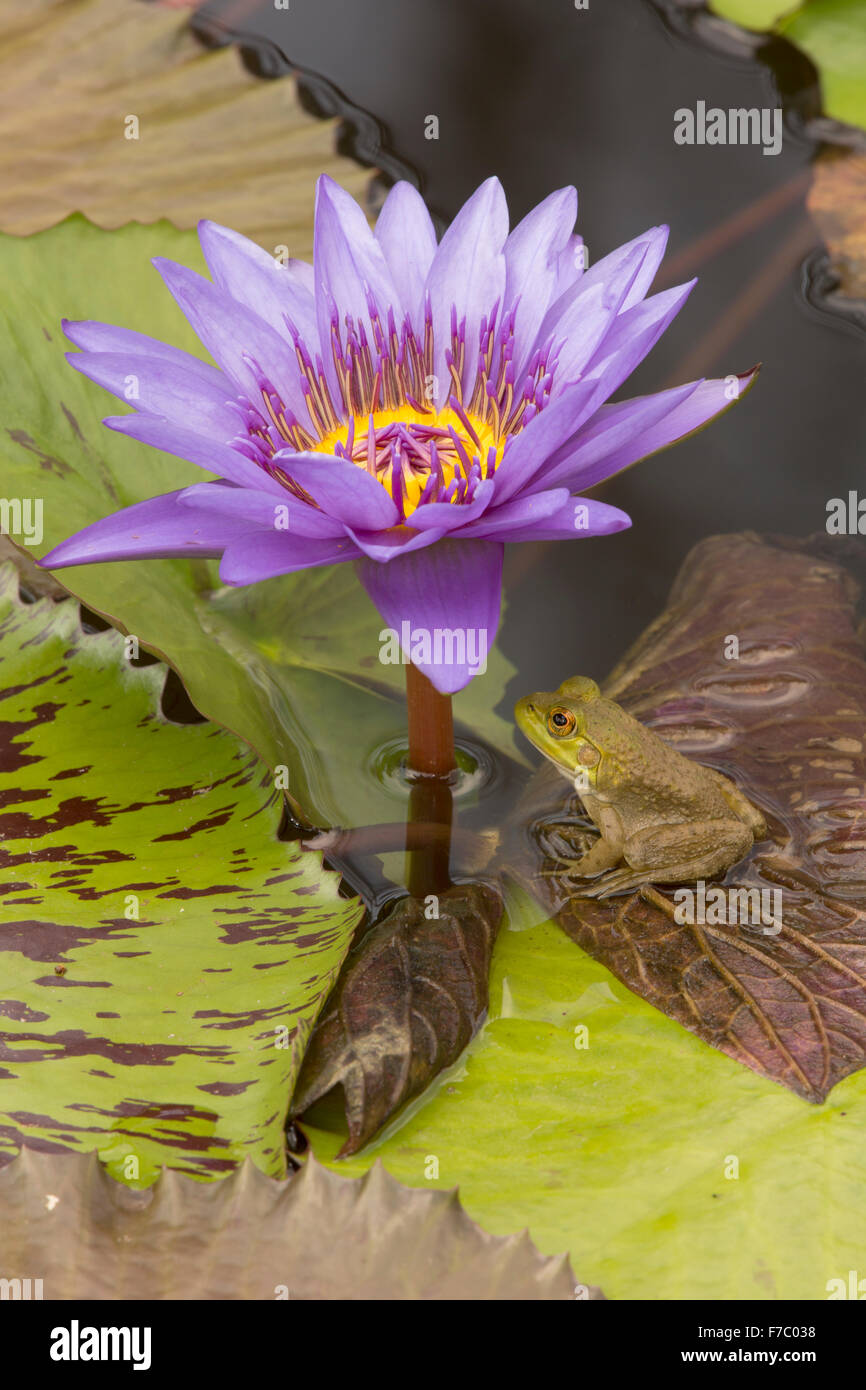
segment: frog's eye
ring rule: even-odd
[[[549,712],[547,723],[548,730],[554,737],[566,737],[574,731],[576,724],[575,715],[568,709],[561,707],[556,707]]]

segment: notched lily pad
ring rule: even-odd
[[[6,564],[0,580],[0,1163],[25,1142],[48,1150],[97,1148],[116,1174],[134,1182],[150,1182],[163,1163],[206,1177],[226,1172],[248,1154],[270,1174],[285,1174],[282,1122],[313,1022],[332,986],[363,910],[358,900],[339,897],[337,876],[322,869],[320,857],[277,840],[282,798],[249,748],[211,725],[182,726],[169,722],[158,709],[165,667],[133,667],[125,658],[125,642],[115,631],[84,635],[75,601],[24,603],[18,597],[17,570]]]
[[[0,1229],[0,1264],[7,1278],[23,1278],[38,1269],[46,1300],[180,1300],[560,1300],[604,1298],[598,1289],[576,1284],[567,1257],[542,1257],[525,1232],[500,1238],[486,1233],[465,1214],[455,1191],[417,1191],[404,1187],[378,1165],[361,1181],[338,1177],[309,1158],[296,1177],[279,1183],[265,1177],[249,1163],[208,1189],[168,1171],[147,1192],[132,1192],[114,1183],[94,1157],[45,1155],[26,1150],[0,1174],[4,1220]]]
[[[756,891],[749,905],[728,895],[721,913],[707,894],[704,924],[675,921],[687,906],[675,886],[654,887],[599,903],[585,899],[549,858],[539,866],[537,845],[524,833],[508,861],[528,887],[544,901],[569,936],[633,990],[707,1042],[811,1101],[822,1101],[837,1081],[866,1065],[866,661],[858,629],[857,586],[847,569],[810,551],[809,544],[744,534],[703,540],[687,557],[664,611],[629,651],[605,684],[605,692],[684,753],[728,775],[764,811],[771,833],[721,881],[724,889]],[[565,780],[551,767],[536,776],[522,813],[549,844],[558,822],[579,820],[582,808]]]
[[[502,917],[502,901],[493,889],[483,884],[456,885],[438,896],[438,918],[428,919],[423,900],[403,898],[385,920],[365,935],[350,957],[312,1036],[291,1108],[297,1115],[339,1085],[342,1089],[350,1136],[339,1153],[341,1157],[357,1152],[406,1101],[422,1092],[438,1073],[455,1061],[480,1025],[488,1005],[488,981],[493,945]]]
[[[180,227],[194,227],[202,216],[219,221],[256,239],[271,252],[284,245],[293,258],[311,255],[314,173],[327,172],[361,199],[370,174],[334,151],[337,122],[321,122],[302,110],[292,78],[265,82],[246,71],[235,48],[206,51],[189,30],[186,16],[134,0],[33,0],[25,6],[14,0],[0,0],[0,83],[5,96],[0,121],[0,183],[4,191],[0,220],[2,229],[22,236],[55,224],[73,212],[83,212],[102,228],[167,218]]]

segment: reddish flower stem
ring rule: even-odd
[[[451,697],[440,693],[417,667],[410,662],[406,668],[409,745],[409,770],[437,777],[447,776],[455,767],[452,706]]]
[[[455,767],[452,706],[451,697],[438,692],[426,676],[411,663],[406,667],[409,744],[408,770],[419,775],[411,786],[407,834],[407,850],[413,839],[411,828],[421,823],[442,828],[441,832],[430,836],[423,848],[413,848],[409,854],[409,893],[416,898],[443,892],[450,886],[450,848],[453,801],[449,775]]]

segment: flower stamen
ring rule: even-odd
[[[500,317],[498,302],[479,327],[475,375],[468,392],[463,387],[467,347],[465,317],[458,322],[456,307],[451,309],[450,346],[444,349],[449,388],[446,406],[436,408],[431,387],[436,385],[432,309],[427,298],[420,338],[407,315],[399,329],[391,308],[384,323],[373,293],[365,286],[369,325],[346,314],[342,332],[335,305],[331,304],[330,342],[333,373],[326,373],[321,355],[313,360],[292,320],[285,320],[293,341],[310,429],[301,424],[251,357],[246,359],[258,380],[264,413],[246,399],[237,403],[245,432],[234,444],[296,495],[308,496],[289,476],[290,461],[275,457],[285,450],[329,453],[364,469],[389,491],[404,522],[417,507],[435,501],[458,505],[472,501],[480,481],[494,476],[512,436],[527,425],[550,398],[555,361],[551,343],[534,351],[523,371],[523,386],[515,392],[514,309]]]

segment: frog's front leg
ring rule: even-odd
[[[754,841],[751,830],[739,820],[719,818],[685,823],[655,825],[635,832],[625,842],[622,853],[628,867],[610,873],[586,891],[585,896],[601,898],[648,883],[687,883],[712,877],[730,867],[746,854]]]
[[[617,843],[601,836],[581,858],[573,863],[570,872],[575,875],[582,877],[594,877],[611,869],[622,861],[623,855],[621,843]]]
[[[583,827],[561,825],[557,826],[556,841],[545,846],[545,858],[561,867],[541,872],[542,877],[596,876],[612,868],[622,861],[621,839],[618,844],[593,836]],[[592,837],[592,844],[587,851],[585,842]],[[570,849],[573,853],[557,852]]]
[[[572,875],[583,877],[595,877],[605,873],[621,862],[624,856],[625,831],[619,814],[616,809],[594,795],[583,792],[581,796],[585,809],[599,830],[601,836],[582,857],[574,863],[570,871]]]
[[[621,819],[616,811],[593,796],[581,795],[584,806],[600,833],[600,837],[579,857],[566,858],[556,855],[552,856],[567,866],[565,876],[594,877],[603,874],[622,862],[625,834]],[[564,871],[555,871],[542,876],[554,876]],[[571,839],[565,827],[560,827],[565,833],[564,838]],[[586,834],[580,831],[581,838]]]

